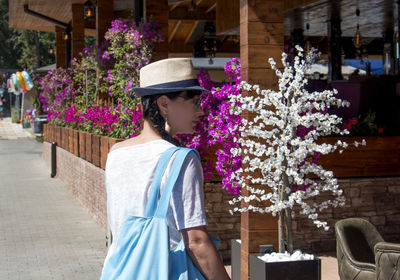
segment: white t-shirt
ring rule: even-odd
[[[108,252],[107,259],[113,250],[115,245],[118,241],[119,234],[122,226],[127,216],[143,216],[155,170],[158,162],[163,152],[174,145],[167,141],[163,140],[156,140],[138,145],[121,147],[111,151],[108,155],[105,172],[105,181],[107,192],[107,202],[108,220],[113,236],[113,242]],[[179,242],[181,238],[179,230],[199,226],[207,225],[204,208],[203,175],[201,163],[197,156],[193,153],[190,153],[184,162],[183,167],[172,194],[167,216],[169,226],[170,240],[171,247],[173,247]],[[172,162],[171,160],[166,170],[161,182],[161,193],[169,173]]]

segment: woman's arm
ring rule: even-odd
[[[219,280],[230,279],[215,247],[208,234],[205,226],[195,227],[181,230],[181,234],[185,244],[186,249],[189,255],[194,263],[199,269],[206,278],[210,280],[217,279]]]

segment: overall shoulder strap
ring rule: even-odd
[[[156,209],[160,191],[160,187],[162,178],[173,154],[180,148],[178,147],[171,147],[164,152],[161,156],[159,160],[153,177],[153,181],[151,186],[149,195],[144,214],[145,217],[150,217],[154,215]]]
[[[154,216],[162,218],[165,218],[168,210],[171,194],[179,176],[182,168],[183,163],[189,153],[194,151],[196,151],[188,148],[179,148],[178,152],[171,167],[169,175],[163,190],[163,192],[159,201],[157,209]]]

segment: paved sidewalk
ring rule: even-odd
[[[88,213],[77,203],[64,185],[57,179],[50,178],[50,169],[41,158],[41,144],[33,139],[26,138],[14,140],[0,140],[0,253],[0,279],[95,279],[99,279],[106,250],[103,230],[93,221]],[[9,129],[0,130],[1,139],[17,137],[22,137],[17,133],[13,136]],[[5,138],[4,131],[8,133]]]
[[[31,129],[23,129],[21,124],[19,123],[13,123],[11,122],[11,118],[3,118],[0,122],[0,140],[6,139],[8,140],[12,140],[20,138],[33,138],[36,136],[31,133]]]

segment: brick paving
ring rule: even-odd
[[[11,125],[4,125],[4,121],[0,121],[0,139],[17,139],[15,140],[0,140],[0,253],[0,279],[99,279],[104,258],[106,253],[104,231],[95,223],[87,212],[78,204],[65,186],[57,179],[50,178],[50,170],[41,158],[42,145],[19,131],[15,132]]]

